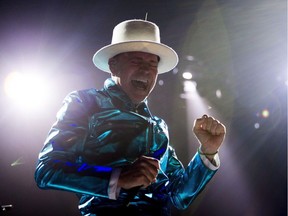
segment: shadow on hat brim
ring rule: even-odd
[[[105,72],[110,72],[108,61],[110,58],[118,54],[128,52],[134,52],[136,51],[141,52],[145,52],[149,53],[154,54],[160,57],[160,61],[158,65],[158,72],[159,74],[163,73],[168,72],[175,68],[178,63],[178,55],[173,49],[166,45],[159,43],[148,41],[129,41],[131,42],[126,42],[109,45],[102,48],[95,53],[93,57],[93,62],[97,68]]]

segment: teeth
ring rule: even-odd
[[[141,79],[137,79],[134,81],[142,82],[146,84],[147,82],[148,84],[148,80]]]
[[[148,80],[140,79],[136,79],[132,80],[132,85],[137,88],[142,89],[142,90],[147,88],[148,84]]]

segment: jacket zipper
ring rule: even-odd
[[[149,155],[150,153],[150,149],[153,143],[153,135],[154,125],[152,120],[149,120],[148,134],[147,141],[146,150],[146,154]]]

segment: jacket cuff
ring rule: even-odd
[[[220,160],[218,152],[214,157],[215,166],[212,162],[211,164],[211,161],[204,155],[200,155],[202,154],[197,153],[200,157],[205,166],[211,170],[215,171],[215,170],[219,169],[220,165]]]
[[[121,187],[117,187],[119,177],[121,172],[121,168],[114,168],[111,174],[110,181],[109,180],[108,195],[109,199],[117,200],[115,199],[117,199],[120,192]]]

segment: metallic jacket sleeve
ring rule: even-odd
[[[83,151],[83,146],[87,138],[88,132],[89,111],[87,109],[78,93],[72,93],[65,98],[63,105],[57,114],[57,119],[56,121],[50,130],[43,148],[40,153],[35,173],[35,180],[38,186],[43,189],[53,189],[64,190],[79,193],[108,197],[107,189],[108,190],[110,176],[112,171],[112,167],[101,166],[85,161],[81,155]]]
[[[205,187],[217,171],[218,170],[211,170],[207,167],[205,165],[201,159],[200,155],[197,152],[185,169],[179,160],[178,160],[173,148],[170,148],[170,155],[167,169],[167,173],[170,173],[169,179],[170,179],[168,186],[170,193],[172,202],[175,207],[179,209],[186,209],[193,201]]]

